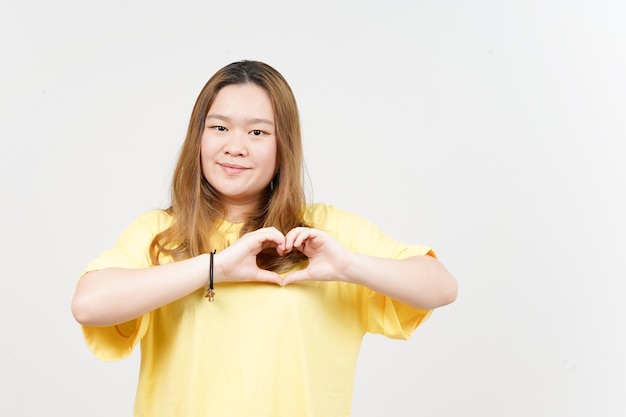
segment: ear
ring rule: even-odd
[[[276,187],[277,187],[279,182],[280,172],[278,169],[273,179],[271,180],[270,185],[270,191],[273,192]]]

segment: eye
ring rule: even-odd
[[[228,130],[223,126],[219,125],[214,125],[216,126],[208,126],[209,129],[212,129],[220,132],[224,132]]]
[[[264,134],[265,132],[261,131],[263,130],[252,130],[250,133],[254,136],[260,136]]]

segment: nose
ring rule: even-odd
[[[246,144],[247,134],[237,129],[230,134],[224,146],[224,152],[232,156],[247,156],[247,148]]]

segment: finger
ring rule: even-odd
[[[295,238],[299,232],[299,228],[295,228],[291,230],[285,235],[284,248],[285,246],[285,251],[291,251],[293,248],[293,242]]]
[[[255,242],[263,248],[272,247],[278,247],[284,244],[285,239],[283,234],[275,228],[266,228],[255,231],[251,237],[255,239]]]
[[[292,249],[287,249],[285,246],[284,240],[283,243],[280,244],[275,247],[276,251],[278,255],[282,256],[292,251],[290,250]]]
[[[288,232],[285,238],[285,244],[287,249],[291,251],[294,247],[298,248],[302,247],[303,243],[309,238],[314,229],[302,227],[292,229],[290,232]]]
[[[274,227],[268,227],[266,228],[258,229],[257,231],[252,233],[259,233],[260,235],[268,237],[269,239],[276,240],[284,241],[285,237],[279,230]]]
[[[285,236],[279,230],[274,227],[266,228],[265,232],[268,233],[271,238],[269,238],[265,247],[274,247],[277,253],[281,256],[289,251],[285,246]],[[259,230],[264,230],[263,228]]]

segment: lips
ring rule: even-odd
[[[250,168],[248,168],[240,165],[227,163],[219,163],[220,166],[224,172],[230,175],[235,175],[240,173]]]

